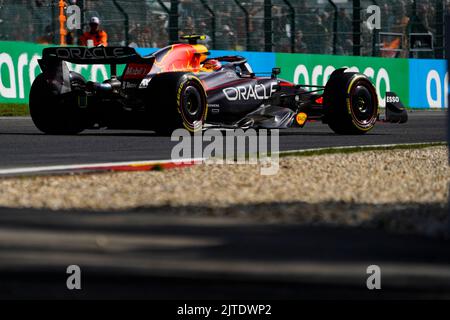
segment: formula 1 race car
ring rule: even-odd
[[[197,43],[203,36],[186,36],[187,43],[173,44],[147,56],[141,56],[132,47],[54,47],[44,49],[39,64],[43,72],[35,79],[30,92],[30,114],[37,128],[48,134],[75,134],[90,128],[139,129],[152,130],[162,134],[170,134],[174,129],[183,128],[195,132],[210,125],[225,128],[260,128],[271,129],[301,127],[309,120],[322,120],[337,134],[363,134],[374,128],[378,115],[378,99],[376,91],[370,80],[365,75],[340,69],[333,73],[325,87],[298,85],[278,78],[281,69],[274,68],[269,76],[257,76],[245,58],[238,56],[227,56],[208,58],[209,52],[205,46]],[[111,64],[111,78],[101,83],[86,81],[81,74],[70,71],[65,62],[80,64]],[[126,64],[123,75],[117,76],[118,64]]]

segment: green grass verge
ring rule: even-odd
[[[28,104],[1,104],[0,102],[0,116],[28,116],[29,114]]]
[[[441,146],[447,146],[448,142],[432,142],[428,143],[419,143],[407,144],[387,145],[362,146],[346,147],[338,147],[322,148],[293,151],[283,151],[277,154],[280,158],[285,157],[305,157],[332,154],[347,154],[360,152],[375,151],[403,150],[412,149],[420,149]],[[248,161],[250,159],[261,159],[273,156],[270,152],[262,155],[245,153],[240,160]],[[223,161],[226,157],[222,154],[220,154],[208,159],[212,163],[216,160]],[[233,161],[237,161],[236,156]]]
[[[403,144],[393,145],[370,146],[350,147],[343,147],[325,148],[306,150],[303,151],[283,152],[280,153],[280,157],[297,156],[313,156],[329,154],[344,153],[344,154],[360,152],[371,151],[385,151],[394,150],[417,149],[421,149],[431,147],[442,146],[446,146],[449,144],[446,142],[434,142],[430,143]]]

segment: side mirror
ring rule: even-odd
[[[281,72],[281,68],[273,68],[272,71],[272,76],[271,74],[272,79],[276,79],[277,77]]]

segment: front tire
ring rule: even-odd
[[[338,134],[359,135],[364,134],[374,128],[378,115],[378,97],[375,88],[369,79],[364,74],[349,72],[344,72],[345,69],[339,69],[333,73],[326,86],[324,94],[325,117],[325,121],[334,132]]]
[[[170,72],[156,75],[152,78],[147,89],[147,98],[146,107],[150,120],[152,129],[159,133],[166,135],[171,133],[176,129],[183,128],[192,133],[202,130],[203,125],[206,120],[208,104],[207,103],[206,93],[200,80],[192,74],[180,72]]]
[[[44,74],[39,74],[31,86],[29,107],[31,118],[38,129],[47,134],[63,134],[72,135],[77,134],[84,130],[85,126],[82,112],[77,104],[75,95],[66,95],[66,100],[58,91],[45,76]],[[71,82],[72,90],[77,85],[82,85],[86,82],[81,75],[71,72]]]

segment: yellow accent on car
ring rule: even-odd
[[[191,46],[196,50],[196,53],[203,54],[207,54],[209,52],[208,48],[204,45],[200,44],[196,44]]]
[[[207,59],[209,52],[208,48],[205,46],[200,44],[196,44],[191,46],[195,49],[196,53],[200,55],[200,63],[202,63]]]
[[[302,112],[301,112],[297,114],[296,119],[297,124],[301,126],[305,126],[304,125],[306,122],[308,117],[306,113]]]

